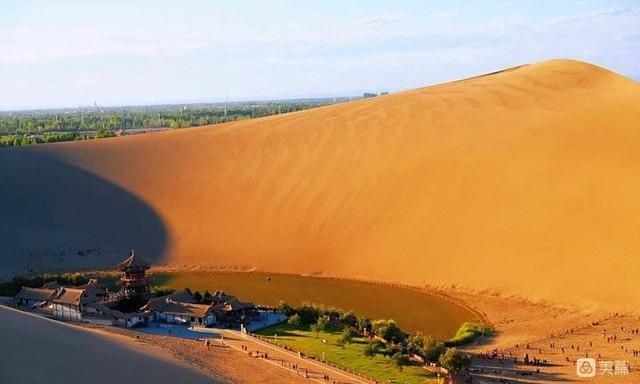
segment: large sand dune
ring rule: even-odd
[[[0,254],[6,261],[4,270],[55,266],[56,256],[76,265],[100,260],[112,262],[130,247],[157,261],[180,266],[224,266],[297,273],[314,273],[416,284],[453,284],[474,288],[492,288],[504,292],[571,303],[626,308],[640,300],[637,280],[640,270],[640,84],[604,69],[576,61],[554,60],[442,85],[318,109],[217,126],[93,141],[55,144],[0,151],[1,197],[4,212],[0,225]],[[100,256],[77,256],[74,250],[89,247],[105,250]],[[49,255],[67,248],[66,256]]]
[[[23,313],[0,306],[0,331],[2,338],[0,345],[0,383],[60,383],[79,384],[86,383],[99,384],[122,383],[157,384],[183,382],[198,384],[229,382],[202,375],[191,367],[174,361],[171,355],[160,350],[148,348],[144,349],[125,339],[117,339],[33,315]]]

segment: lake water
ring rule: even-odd
[[[241,300],[263,305],[276,306],[283,300],[294,306],[309,302],[337,308],[346,311],[353,310],[357,315],[377,319],[394,319],[402,329],[412,332],[420,332],[438,339],[446,339],[452,337],[463,322],[478,321],[471,311],[438,296],[407,288],[347,280],[253,272],[243,273],[211,272],[177,272],[173,273],[156,273],[152,275],[152,284],[166,286],[179,290],[187,287],[202,294],[207,290],[212,293],[216,290],[222,290],[237,297]]]

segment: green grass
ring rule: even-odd
[[[494,334],[494,330],[490,327],[479,323],[471,322],[465,322],[459,329],[456,334],[453,338],[446,341],[445,344],[449,347],[458,346],[470,343],[479,337],[484,336],[490,336]]]
[[[400,371],[394,366],[390,358],[378,353],[372,358],[366,357],[363,352],[367,342],[364,338],[354,338],[352,343],[342,347],[335,343],[340,336],[340,331],[331,329],[321,332],[317,338],[315,334],[304,327],[297,328],[291,325],[284,323],[261,330],[257,333],[274,341],[281,345],[286,345],[297,351],[313,356],[318,360],[322,360],[323,354],[325,359],[329,362],[376,379],[381,383],[417,384],[438,382],[434,376],[418,365],[407,365]],[[327,341],[323,344],[323,339]]]

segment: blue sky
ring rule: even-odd
[[[12,109],[90,105],[118,105],[351,95],[369,91],[393,91],[417,87],[552,58],[572,58],[591,62],[640,80],[640,0],[600,1],[593,0],[539,1],[530,0],[460,1],[188,1],[12,1],[0,0],[0,109]]]

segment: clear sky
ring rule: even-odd
[[[552,58],[573,58],[601,65],[633,78],[640,80],[640,0],[599,1],[591,0],[537,1],[533,0],[454,1],[279,1],[275,0],[253,1],[89,1],[12,1],[0,0],[0,109],[33,108],[90,105],[117,105],[351,95],[369,91],[393,91],[417,87]]]

